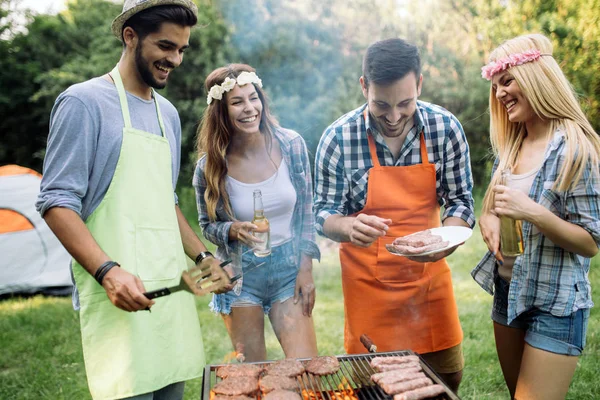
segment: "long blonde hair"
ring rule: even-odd
[[[560,191],[566,191],[581,179],[586,165],[589,162],[597,168],[599,162],[600,146],[600,139],[585,116],[577,100],[575,92],[552,55],[552,43],[548,38],[540,34],[529,34],[510,39],[494,50],[489,57],[490,62],[503,58],[509,55],[533,49],[537,49],[544,55],[537,60],[509,68],[510,72],[538,117],[549,122],[550,134],[560,127],[565,131],[567,151],[566,155],[553,189]],[[500,160],[485,194],[482,211],[486,212],[493,208],[494,197],[491,188],[499,183],[501,171],[516,164],[519,150],[526,135],[525,124],[510,122],[505,107],[496,97],[496,91],[492,85],[490,91],[489,104],[491,116],[490,123],[490,137],[493,153]]]
[[[204,196],[207,206],[208,217],[211,221],[215,221],[217,217],[216,211],[219,200],[223,201],[226,213],[233,219],[233,213],[225,185],[225,181],[227,174],[226,156],[233,131],[233,127],[230,122],[225,95],[222,100],[213,100],[204,111],[201,124],[197,132],[197,150],[199,158],[206,156],[206,162],[204,171],[207,187]],[[242,71],[255,72],[254,68],[245,64],[230,64],[216,69],[209,74],[205,81],[205,87],[207,94],[213,86],[222,84],[226,77],[236,79]],[[265,136],[268,152],[272,146],[273,135],[278,125],[276,120],[270,113],[266,95],[259,86],[253,84],[262,104],[262,111],[259,129]]]

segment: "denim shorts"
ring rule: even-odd
[[[256,257],[251,250],[242,255],[243,274],[242,287],[239,297],[233,290],[223,294],[215,294],[210,305],[212,311],[217,313],[230,314],[232,307],[251,306],[258,305],[262,307],[265,314],[269,313],[273,303],[286,301],[294,296],[297,275],[299,270],[300,258],[294,248],[293,241],[289,241],[273,248],[270,255],[265,257]],[[266,264],[254,269],[253,267],[264,262]]]
[[[492,320],[501,325],[526,331],[525,336],[525,342],[535,348],[558,354],[573,356],[580,356],[586,343],[586,332],[590,313],[590,309],[580,309],[568,316],[558,317],[536,308],[527,311],[519,315],[509,325],[507,316],[509,283],[497,275],[495,281],[495,292],[493,301]]]

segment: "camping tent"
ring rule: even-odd
[[[40,188],[41,175],[30,169],[14,165],[0,166],[0,296],[4,297],[13,294],[25,294],[42,293],[54,295],[63,295],[71,292],[70,263],[70,256],[35,209],[35,204]]]

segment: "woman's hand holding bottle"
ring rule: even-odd
[[[252,232],[258,228],[256,225],[249,221],[236,221],[231,225],[229,236],[230,240],[236,240],[251,248],[253,248],[257,243],[261,243],[261,240],[254,236]]]

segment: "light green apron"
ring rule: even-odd
[[[73,262],[73,271],[80,297],[80,319],[84,359],[90,391],[94,399],[112,399],[128,397],[154,391],[170,384],[199,377],[205,362],[203,346],[194,297],[189,292],[181,291],[156,300],[151,312],[145,311],[130,313],[119,309],[110,302],[103,288],[79,263]],[[125,90],[117,66],[111,73],[119,95],[125,125],[120,155],[112,181],[102,202],[87,220],[86,225],[102,249],[125,270],[140,277],[147,291],[178,284],[182,273],[187,266],[176,215],[172,183],[170,146],[167,139],[156,95],[152,92],[158,115],[162,137],[132,128]]]

